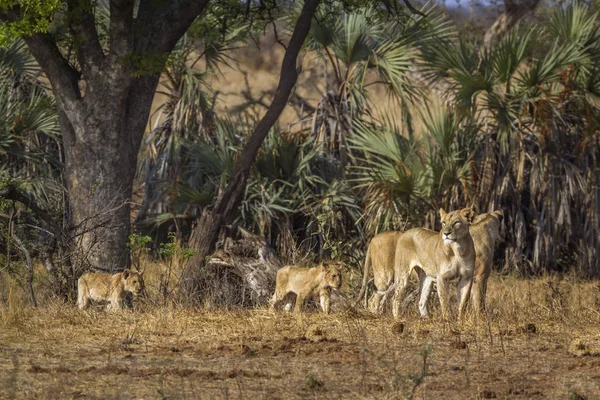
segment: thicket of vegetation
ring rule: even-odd
[[[596,7],[579,3],[546,7],[486,47],[481,36],[459,30],[438,7],[424,6],[422,15],[409,13],[393,15],[384,8],[367,3],[348,4],[325,2],[319,7],[304,48],[305,57],[319,58],[327,67],[322,79],[326,90],[317,104],[295,103],[305,117],[291,129],[275,126],[269,133],[254,164],[235,224],[264,236],[284,260],[338,258],[360,265],[367,240],[380,231],[421,226],[436,228],[437,210],[474,205],[480,213],[502,208],[505,216],[497,265],[504,271],[528,275],[551,271],[575,271],[587,277],[598,275],[600,246],[600,28]],[[192,226],[223,192],[241,150],[258,122],[246,108],[221,116],[215,110],[216,95],[205,79],[229,63],[230,50],[259,37],[252,21],[241,18],[218,32],[198,24],[179,41],[163,72],[168,99],[160,111],[163,119],[144,136],[136,178],[145,193],[135,216],[135,231],[166,241],[166,231],[175,231],[179,240],[188,240]],[[0,230],[1,259],[7,272],[26,275],[27,257],[45,257],[56,250],[58,230],[51,226],[65,224],[62,142],[55,103],[36,64],[21,40],[15,40],[0,50]],[[274,25],[282,38],[289,34],[300,8],[293,11],[277,9],[283,16]],[[69,265],[67,260],[54,260],[46,266],[59,283],[65,273],[71,283],[80,271],[67,271],[53,264]],[[381,102],[394,102],[394,111],[380,112]],[[218,7],[210,17],[222,18]]]

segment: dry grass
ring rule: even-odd
[[[541,398],[576,398],[576,394],[591,399],[600,397],[600,293],[598,282],[581,282],[569,277],[561,280],[551,277],[529,280],[494,276],[489,284],[488,318],[479,322],[471,316],[461,325],[440,321],[436,301],[432,301],[433,317],[427,320],[419,319],[415,304],[397,322],[390,317],[374,317],[363,312],[349,311],[326,316],[315,312],[308,312],[300,316],[272,313],[269,309],[235,310],[186,309],[173,305],[140,304],[135,310],[110,313],[97,310],[79,311],[74,304],[63,304],[49,298],[41,299],[45,304],[37,309],[31,308],[21,288],[5,279],[2,288],[11,292],[2,294],[3,303],[0,308],[0,398],[166,398],[170,399],[235,398],[285,399],[292,398]]]

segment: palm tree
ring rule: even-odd
[[[376,86],[383,87],[393,101],[397,102],[408,130],[412,131],[410,105],[417,101],[421,93],[411,74],[415,60],[419,57],[417,45],[448,37],[451,31],[449,23],[438,10],[432,7],[424,7],[425,17],[421,15],[399,16],[394,19],[371,4],[345,11],[341,4],[335,2],[321,8],[313,23],[309,39],[309,47],[328,64],[333,76],[326,80],[326,92],[319,103],[315,112],[311,130],[324,150],[337,153],[340,160],[340,173],[341,177],[348,160],[348,149],[346,135],[353,129],[353,120],[361,115],[371,113],[369,89]]]
[[[33,305],[37,305],[33,287],[33,270],[32,257],[40,257],[59,293],[65,293],[64,281],[59,279],[59,273],[52,261],[51,253],[58,253],[57,261],[63,263],[65,254],[62,248],[63,234],[66,230],[54,221],[59,221],[63,210],[62,157],[61,141],[57,114],[54,99],[48,95],[38,80],[40,69],[22,40],[15,40],[0,50],[0,193],[1,212],[0,217],[0,247],[3,260],[8,272],[26,276],[27,288]],[[25,263],[25,273],[18,268]],[[1,196],[5,196],[13,201],[5,201]]]
[[[424,67],[431,82],[443,80],[449,83],[450,100],[458,112],[481,124],[480,136],[482,144],[477,151],[478,204],[481,211],[501,207],[508,211],[505,269],[515,268],[523,273],[537,273],[545,269],[568,268],[575,262],[587,276],[598,272],[598,265],[589,252],[598,250],[597,188],[597,165],[592,162],[598,158],[598,108],[595,104],[598,92],[599,43],[598,14],[589,12],[586,6],[575,3],[563,9],[554,9],[546,31],[535,26],[518,26],[489,48],[483,48],[463,40],[439,40],[423,47]]]

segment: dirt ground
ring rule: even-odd
[[[565,284],[558,301],[550,296],[556,289],[544,292],[549,285],[544,282],[528,282],[496,281],[490,289],[489,317],[479,323],[471,316],[462,325],[440,321],[439,311],[434,308],[431,319],[421,320],[415,310],[408,310],[399,322],[387,316],[377,317],[362,311],[343,311],[327,316],[312,310],[299,316],[285,313],[276,314],[267,309],[225,311],[221,310],[192,310],[174,307],[142,306],[140,310],[108,313],[100,310],[79,311],[71,304],[50,303],[37,309],[3,306],[0,316],[0,398],[5,399],[300,399],[404,399],[472,399],[487,398],[510,399],[600,399],[600,314],[598,310],[598,286],[593,284]]]

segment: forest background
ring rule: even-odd
[[[572,273],[584,278],[597,277],[600,230],[599,153],[600,57],[597,4],[579,2],[426,4],[413,11],[399,4],[360,2],[324,2],[317,7],[300,53],[298,79],[276,124],[266,128],[258,123],[270,106],[278,80],[286,78],[280,66],[304,4],[281,2],[221,2],[207,5],[163,60],[143,56],[125,64],[131,77],[159,76],[135,163],[121,163],[105,149],[129,146],[127,136],[87,142],[83,158],[76,158],[75,145],[67,143],[60,115],[68,100],[57,101],[51,89],[52,79],[30,52],[42,30],[55,38],[56,49],[80,76],[76,81],[85,98],[97,92],[86,66],[73,26],[92,14],[100,48],[110,56],[111,4],[98,0],[73,17],[61,2],[48,3],[26,19],[11,19],[9,2],[3,5],[0,96],[2,134],[0,138],[1,181],[0,248],[3,276],[13,276],[36,302],[32,287],[35,259],[40,261],[56,295],[73,299],[77,277],[89,269],[116,271],[139,262],[139,256],[165,260],[178,251],[182,258],[173,287],[187,281],[196,281],[182,289],[196,301],[207,255],[220,248],[235,226],[256,234],[286,263],[311,263],[330,258],[344,260],[353,276],[359,271],[369,239],[379,232],[423,226],[439,230],[437,210],[472,206],[481,213],[502,208],[505,216],[496,255],[496,270],[525,277],[551,272]],[[131,192],[111,184],[94,166],[109,164],[131,178]],[[237,169],[254,132],[264,129],[264,142],[249,159],[243,180]],[[75,186],[76,160],[85,164],[92,179]],[[223,199],[234,198],[239,191],[239,201],[222,207]],[[84,213],[78,207],[93,203]]]

